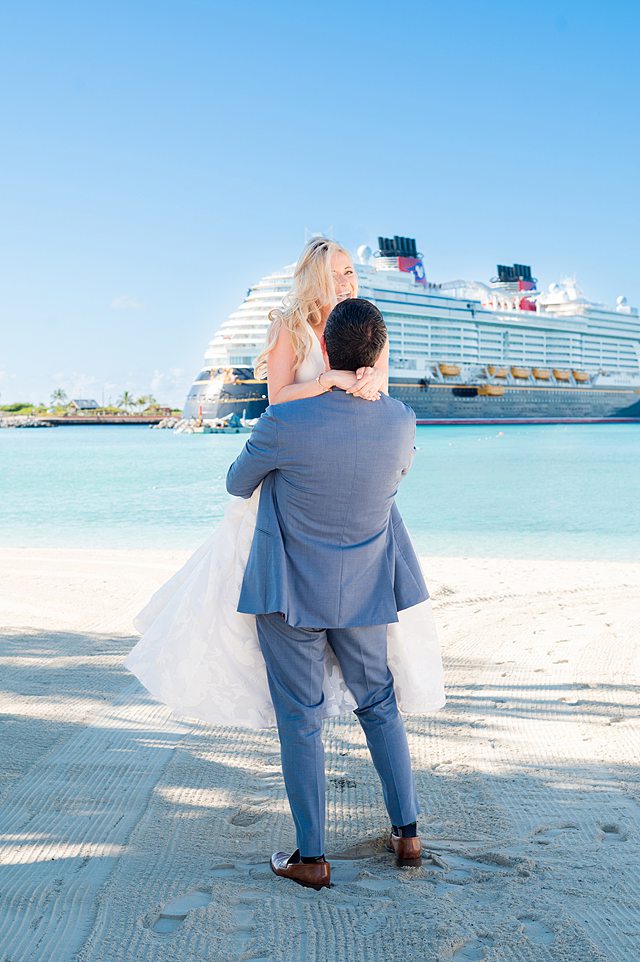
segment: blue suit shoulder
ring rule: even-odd
[[[293,424],[306,421],[317,414],[341,408],[346,405],[356,404],[370,406],[371,413],[383,413],[388,417],[393,417],[400,421],[405,421],[415,425],[416,418],[414,410],[403,402],[383,393],[379,401],[373,402],[358,398],[354,398],[343,391],[335,389],[331,392],[312,397],[283,402],[276,405],[269,405],[261,417],[268,417],[278,424]]]
[[[268,416],[277,423],[288,424],[295,423],[302,420],[306,420],[314,412],[322,409],[320,405],[324,398],[324,395],[314,396],[314,397],[298,399],[267,406],[261,417]]]
[[[387,410],[392,411],[400,418],[415,423],[416,419],[415,411],[411,407],[400,400],[383,394],[380,400],[384,403]]]

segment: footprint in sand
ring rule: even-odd
[[[568,823],[557,826],[544,826],[537,829],[533,832],[533,840],[536,844],[543,845],[548,845],[558,841],[562,841],[563,837],[570,835],[571,833],[579,831],[578,825]]]
[[[339,853],[333,853],[330,860],[353,860],[370,858],[382,855],[385,851],[383,839],[378,838],[373,839],[369,839],[343,850]]]
[[[397,884],[397,876],[391,877],[384,877],[374,874],[363,867],[362,860],[348,860],[343,858],[335,860],[331,858],[332,872],[331,876],[332,886],[342,889],[346,886],[352,885],[356,887],[361,895],[365,897],[383,896],[389,893]]]
[[[215,879],[224,879],[241,881],[243,877],[243,871],[234,863],[224,863],[215,865],[210,869],[209,874]]]
[[[207,906],[211,901],[211,892],[205,889],[197,889],[171,900],[165,904],[156,918],[151,924],[151,929],[158,934],[172,934],[178,929],[190,911]]]
[[[229,819],[230,824],[242,827],[248,827],[254,824],[265,816],[266,812],[255,809],[248,806],[242,806],[239,810],[232,815]]]
[[[601,840],[606,842],[611,841],[619,842],[627,840],[627,836],[623,833],[618,825],[613,823],[607,823],[600,826]]]
[[[524,916],[517,918],[525,935],[534,945],[551,945],[555,940],[555,936],[552,930],[542,922],[534,917],[530,916]]]
[[[264,899],[264,890],[248,885],[247,881],[256,881],[267,876],[262,863],[222,863],[212,866],[208,873],[214,880],[223,879],[228,882],[237,883],[233,890],[230,915],[231,926],[228,937],[228,941],[232,959],[242,958],[245,962],[274,962],[271,958],[263,954],[249,955],[256,932],[256,925],[254,915],[256,906]]]
[[[465,884],[474,879],[488,875],[503,875],[515,869],[519,871],[525,864],[520,859],[498,853],[486,853],[480,857],[467,857],[453,853],[444,853],[437,856],[436,866],[444,870],[443,880],[447,883],[457,885]]]
[[[250,962],[246,954],[249,950],[255,934],[255,905],[262,895],[261,891],[244,888],[232,903],[230,916],[232,927],[228,942],[231,949],[231,958],[242,958]],[[258,962],[258,957],[254,957],[251,962]]]
[[[477,936],[459,946],[454,952],[452,956],[452,962],[480,962],[486,957],[487,951],[494,945],[494,940],[489,936]]]
[[[495,883],[500,881],[506,875],[516,874],[522,877],[528,876],[531,870],[530,861],[495,852],[475,857],[468,857],[447,851],[425,853],[423,857],[423,877],[415,879],[415,884],[426,884],[432,887],[436,896],[445,896],[453,898],[463,897],[474,902],[477,906],[494,905],[496,900]]]

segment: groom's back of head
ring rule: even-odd
[[[337,304],[331,312],[327,320],[324,332],[325,345],[329,361],[332,369],[354,371],[361,367],[370,367],[375,365],[386,343],[387,331],[382,315],[375,305],[363,298],[350,298]]]

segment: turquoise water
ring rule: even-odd
[[[536,426],[418,427],[413,469],[399,491],[398,502],[419,552],[436,554],[624,560],[640,560],[640,425],[548,425]],[[139,427],[106,427],[0,430],[0,544],[4,546],[42,546],[194,548],[207,536],[227,501],[224,483],[227,468],[243,445],[247,435],[181,435]]]

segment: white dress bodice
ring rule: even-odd
[[[304,383],[313,380],[326,369],[325,362],[320,343],[311,325],[305,322],[311,337],[311,349],[295,373],[294,383]]]

